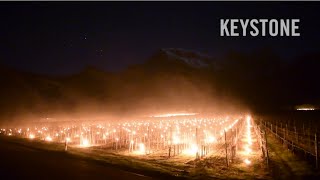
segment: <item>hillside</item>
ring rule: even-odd
[[[143,64],[129,66],[126,70],[115,73],[104,72],[94,67],[87,67],[81,72],[67,77],[53,77],[22,72],[4,66],[0,68],[1,75],[1,116],[3,120],[34,118],[51,116],[56,117],[60,116],[73,117],[96,114],[114,114],[124,116],[134,113],[142,114],[166,111],[229,111],[242,107],[248,107],[252,110],[275,110],[289,107],[301,103],[319,103],[319,85],[314,84],[318,79],[316,71],[319,66],[318,55],[310,55],[290,61],[285,61],[270,51],[260,51],[250,54],[231,52],[222,59],[218,60],[194,51],[172,49],[160,49]]]

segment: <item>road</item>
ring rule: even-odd
[[[97,179],[141,179],[150,179],[149,177],[125,171],[113,167],[100,165],[93,162],[73,157],[63,152],[48,152],[34,149],[8,141],[8,140],[1,138],[0,141],[0,179],[91,179],[89,180]]]

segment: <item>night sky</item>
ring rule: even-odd
[[[79,71],[89,65],[108,71],[118,71],[125,68],[131,64],[142,63],[156,51],[161,48],[181,48],[201,51],[215,57],[219,57],[230,50],[249,51],[264,47],[272,48],[283,56],[290,57],[309,52],[320,52],[320,30],[320,3],[307,3],[271,2],[267,3],[249,2],[245,3],[229,2],[204,2],[200,3],[190,2],[100,2],[91,3],[87,2],[57,2],[53,3],[45,2],[0,2],[0,54],[1,64],[37,73],[52,74],[71,74]],[[300,28],[301,37],[263,37],[259,38],[247,37],[220,37],[219,18],[297,18],[301,19]]]

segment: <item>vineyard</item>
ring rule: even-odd
[[[224,115],[205,117],[193,114],[171,115],[143,118],[139,120],[117,121],[118,122],[108,121],[55,122],[39,122],[26,126],[22,126],[1,128],[0,134],[5,136],[29,140],[24,144],[35,142],[45,142],[44,146],[58,144],[58,150],[73,153],[81,153],[89,157],[107,157],[108,161],[116,165],[123,165],[123,162],[132,162],[143,164],[144,169],[146,163],[153,168],[160,167],[181,175],[191,174],[200,168],[209,169],[206,177],[226,177],[237,178],[239,170],[248,178],[270,178],[269,169],[274,160],[270,155],[274,149],[268,146],[279,144],[288,149],[296,156],[304,158],[317,169],[318,165],[318,146],[317,133],[306,127],[297,127],[278,121],[265,120],[261,118],[239,115]],[[278,140],[278,142],[269,142],[270,135]],[[260,166],[260,171],[253,170]]]
[[[289,150],[296,154],[296,155],[305,159],[308,161],[317,169],[319,168],[318,160],[319,156],[318,153],[319,142],[318,138],[317,127],[308,126],[306,127],[304,123],[297,125],[293,121],[288,121],[266,120],[260,119],[256,122],[269,133],[273,135]]]
[[[72,123],[64,122],[64,124],[54,123],[45,123],[35,124],[28,127],[20,127],[1,129],[1,133],[10,136],[15,136],[32,139],[38,139],[50,142],[52,141],[61,143],[65,143],[66,146],[75,146],[81,148],[96,146],[100,146],[106,149],[110,149],[115,151],[137,155],[144,155],[157,154],[164,156],[170,157],[182,154],[196,157],[197,159],[203,157],[221,145],[227,145],[227,149],[231,153],[237,141],[238,134],[242,126],[242,122],[240,118],[230,117],[204,118],[186,117],[167,117],[160,117],[138,121],[119,122],[115,123],[107,122],[83,122]]]
[[[113,123],[105,121],[99,122],[67,122],[59,123],[53,122],[47,123],[45,122],[37,123],[27,126],[23,126],[1,129],[1,134],[16,137],[28,139],[30,141],[42,141],[48,143],[56,143],[64,145],[64,151],[69,151],[70,148],[83,149],[96,149],[103,153],[115,153],[120,155],[149,160],[151,159],[160,161],[177,162],[181,164],[205,161],[211,160],[208,166],[217,166],[217,163],[227,168],[234,165],[249,166],[259,161],[261,154],[259,148],[258,142],[260,142],[253,119],[249,116],[225,116],[201,117],[194,115],[169,115],[167,116],[153,117],[132,121],[125,121]]]

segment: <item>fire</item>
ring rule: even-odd
[[[52,140],[53,139],[49,136],[48,135],[45,139],[45,141],[51,142]]]
[[[145,145],[142,143],[140,143],[139,146],[139,151],[141,154],[145,154],[146,150],[145,152]]]
[[[90,144],[89,143],[88,139],[83,139],[81,145],[83,147],[89,147]]]
[[[246,141],[244,142],[248,143],[244,145],[244,154],[246,158],[245,158],[244,162],[246,165],[250,165],[251,163],[251,162],[248,158],[248,157],[252,152],[251,145],[252,145],[251,128],[252,127],[251,124],[251,118],[252,117],[248,116],[246,118],[246,131],[245,133]]]
[[[220,143],[222,137],[224,137],[224,129],[232,131],[239,121],[243,117],[237,116],[225,116],[221,115],[213,117],[184,117],[182,118],[174,116],[191,116],[197,113],[176,113],[170,114],[160,115],[156,117],[170,117],[168,118],[152,118],[128,121],[114,121],[82,123],[78,123],[59,125],[55,126],[42,124],[29,127],[8,129],[6,134],[18,135],[18,131],[27,138],[31,139],[38,138],[49,142],[53,141],[61,143],[75,142],[77,147],[104,146],[115,150],[121,152],[125,149],[129,150],[128,152],[135,155],[144,155],[147,153],[161,153],[170,149],[170,154],[174,156],[183,154],[191,157],[195,157],[197,153],[202,153],[206,155],[215,148],[215,144]],[[251,143],[251,136],[248,132],[247,137],[249,146]],[[250,127],[245,127],[244,130],[250,132]],[[247,149],[249,155],[251,151]],[[247,122],[245,118],[243,122]]]
[[[187,155],[191,156],[195,156],[198,151],[198,146],[195,144],[191,144],[190,148],[183,151],[184,154]]]
[[[246,165],[250,165],[251,163],[251,161],[247,159],[245,159],[244,162]]]
[[[248,155],[252,152],[252,150],[247,144],[244,149],[245,149],[245,154]]]
[[[217,141],[215,137],[214,136],[210,136],[206,138],[206,142],[209,143],[215,143]]]
[[[153,117],[167,117],[182,116],[192,116],[198,114],[196,113],[173,113],[171,114],[165,114],[150,116]]]
[[[30,134],[29,137],[29,139],[34,139],[35,137],[35,135],[34,134]]]
[[[178,136],[174,136],[173,139],[173,144],[179,144],[180,142],[180,140]]]
[[[71,142],[71,138],[68,137],[64,140],[66,140],[66,142]]]

